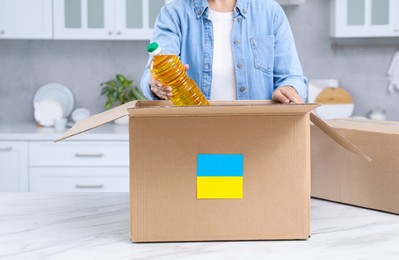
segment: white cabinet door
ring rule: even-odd
[[[102,191],[107,192],[124,191],[128,191],[129,183],[129,145],[128,141],[67,141],[60,143],[55,143],[47,141],[30,141],[29,146],[29,190],[35,192],[81,192]]]
[[[52,39],[52,0],[0,0],[0,39]]]
[[[113,39],[115,35],[114,8],[114,0],[54,0],[53,4],[54,6],[54,39]]]
[[[21,191],[28,191],[28,146],[26,141],[16,142],[0,141],[0,192]]]
[[[150,39],[152,35],[153,30],[155,21],[162,7],[167,3],[172,2],[171,0],[121,0],[115,2],[115,12],[116,30],[117,39],[128,39],[143,40]]]
[[[30,191],[33,192],[129,192],[129,167],[36,167],[30,169]]]
[[[156,18],[160,10],[164,4],[173,1],[171,0],[74,0],[54,0],[54,39],[94,39],[117,40],[148,40],[151,36]]]
[[[29,155],[30,167],[82,167],[109,167],[118,166],[129,167],[129,145],[127,141],[114,141],[110,142],[102,141],[67,141],[60,143],[41,141],[32,141],[29,145]]]
[[[399,37],[399,0],[331,0],[331,37]]]

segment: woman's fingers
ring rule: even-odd
[[[274,91],[272,97],[272,98],[274,101],[282,103],[287,104],[291,103],[300,104],[304,103],[300,97],[297,92],[293,87],[289,86],[282,86]]]
[[[153,93],[158,97],[162,99],[168,99],[173,96],[172,92],[172,88],[170,86],[166,86],[164,87],[160,82],[155,79],[151,73],[150,74],[150,88]],[[187,71],[189,69],[189,65],[187,64],[182,65],[184,66],[185,71]]]
[[[168,86],[165,86],[165,87],[158,81],[153,78],[151,74],[150,81],[150,88],[151,90],[155,95],[161,99],[165,99],[165,100],[171,97],[172,95],[172,88]]]
[[[292,102],[296,104],[299,104],[304,103],[298,94],[296,90],[292,87],[282,87],[281,89],[281,93],[285,96]]]
[[[151,91],[157,96],[162,99],[167,99],[172,96],[171,88],[169,87],[155,86],[151,86]]]
[[[284,95],[282,93],[280,89],[278,89],[274,91],[272,95],[272,100],[276,102],[281,103],[287,104],[289,103],[289,99]]]

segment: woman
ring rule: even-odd
[[[228,100],[271,99],[283,103],[303,103],[307,95],[307,81],[302,72],[293,37],[288,21],[280,5],[273,0],[176,0],[164,6],[160,12],[156,21],[152,41],[158,42],[162,49],[169,53],[176,53],[186,67],[188,75],[194,80],[208,99],[213,100]],[[152,98],[168,99],[172,95],[170,87],[164,86],[153,78],[148,68],[149,62],[141,80],[141,89],[146,96]]]

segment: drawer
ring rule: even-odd
[[[30,166],[38,167],[43,166],[124,166],[129,166],[129,143],[126,141],[114,142],[98,142],[92,141],[90,142],[65,142],[61,143],[45,142],[30,142],[29,147],[29,160]]]
[[[129,192],[129,167],[103,167],[99,168],[95,167],[73,167],[69,168],[47,167],[36,167],[30,169],[30,180],[29,191],[34,192]]]

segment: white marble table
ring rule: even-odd
[[[127,193],[0,193],[0,259],[97,259],[246,259],[399,259],[399,216],[365,209],[318,200],[312,200],[311,216],[312,226],[312,237],[306,241],[266,241],[232,242],[157,243],[134,244],[129,241],[129,198]]]

